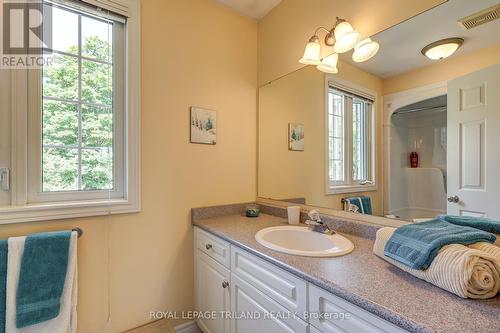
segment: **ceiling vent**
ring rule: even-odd
[[[464,30],[468,30],[500,18],[500,4],[496,5],[466,17],[459,20],[458,23]]]

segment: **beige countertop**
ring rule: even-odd
[[[260,245],[254,238],[255,233],[261,229],[286,223],[285,219],[270,215],[262,214],[257,218],[248,218],[241,215],[232,215],[203,219],[193,218],[193,224],[278,266],[364,309],[373,313],[398,326],[411,332],[476,332],[480,333],[499,332],[500,312],[500,296],[489,300],[470,300],[461,298],[416,278],[372,254],[373,241],[356,235],[356,226],[353,226],[353,233],[341,232],[355,244],[354,252],[344,256],[332,258],[314,258],[289,255],[274,251]],[[345,224],[341,230],[347,230]]]

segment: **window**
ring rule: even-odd
[[[21,153],[10,164],[10,199],[8,204],[0,200],[0,221],[35,220],[139,211],[139,159],[140,43],[139,0],[100,0],[87,2],[101,4],[102,8],[91,6],[84,1],[60,0],[42,0],[43,16],[51,17],[52,27],[50,48],[44,45],[44,58],[49,59],[40,67],[6,77],[0,77],[0,81],[11,80],[12,90],[11,94],[12,104],[19,107],[12,114],[16,128],[10,141],[12,151],[27,151],[24,158]],[[117,13],[109,10],[119,5]],[[3,158],[0,154],[0,168]]]
[[[374,173],[375,168],[373,138],[374,133],[373,116],[373,110],[374,98],[370,96],[345,87],[338,87],[330,82],[327,87],[327,134],[327,194],[358,192],[376,189]]]
[[[29,165],[33,168],[29,175],[31,185],[29,199],[33,202],[74,200],[76,198],[97,198],[122,197],[124,180],[123,167],[125,163],[122,152],[124,144],[123,129],[124,107],[124,22],[123,18],[100,17],[87,12],[45,1],[43,10],[50,10],[53,24],[52,49],[48,50],[53,62],[37,71],[32,70],[28,78],[35,97],[29,107],[31,124],[29,134],[34,138],[29,141],[35,142]]]

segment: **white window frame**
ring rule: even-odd
[[[140,175],[140,131],[141,81],[140,0],[98,0],[103,6],[108,2],[114,5],[118,4],[126,9],[127,19],[124,31],[125,53],[124,66],[125,70],[124,95],[124,117],[123,121],[124,141],[123,154],[124,158],[123,185],[118,196],[111,193],[103,196],[102,192],[92,197],[92,191],[81,196],[74,193],[62,198],[56,198],[52,201],[46,199],[41,200],[33,190],[33,186],[30,182],[29,173],[33,171],[28,162],[34,156],[28,156],[32,151],[33,142],[30,142],[28,117],[30,104],[28,90],[28,86],[32,80],[28,79],[28,70],[11,70],[12,110],[11,186],[11,205],[6,207],[0,207],[0,224],[36,221],[91,216],[137,212],[141,210]],[[0,0],[1,5],[6,0]]]
[[[377,191],[377,157],[376,144],[377,130],[376,126],[377,122],[377,114],[376,110],[377,102],[377,93],[364,87],[336,77],[331,75],[325,75],[325,85],[324,87],[325,103],[325,191],[326,195],[333,195],[338,194]],[[350,126],[344,126],[344,182],[330,182],[330,175],[329,136],[329,91],[332,88],[347,92],[373,101],[372,108],[369,119],[370,124],[368,130],[369,130],[368,141],[369,152],[368,171],[370,175],[370,182],[362,184],[362,181],[352,181],[352,112],[345,112],[344,117],[345,124]]]

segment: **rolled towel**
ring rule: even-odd
[[[490,233],[470,227],[454,225],[445,221],[435,219],[429,221],[420,223],[408,224],[398,227],[387,242],[384,251],[385,255],[406,265],[414,269],[424,270],[428,268],[441,248],[447,245],[456,244],[460,244],[467,245],[479,242],[487,242],[492,243],[496,240],[496,236]]]
[[[416,277],[426,281],[463,298],[484,299],[495,297],[500,290],[500,261],[494,255],[475,248],[470,248],[464,245],[458,244],[452,244],[444,246],[438,253],[430,265],[428,269],[424,270],[413,269],[384,255],[384,251],[385,245],[394,232],[395,228],[384,227],[378,230],[376,236],[373,252],[378,256],[404,271],[405,271]],[[473,244],[481,248],[482,245]],[[491,248],[488,251],[496,250]],[[490,246],[495,246],[490,244],[486,243]]]
[[[495,244],[492,244],[484,242],[478,242],[480,243],[471,244],[467,246],[467,247],[485,252],[491,255],[493,255],[500,263],[500,247]]]

